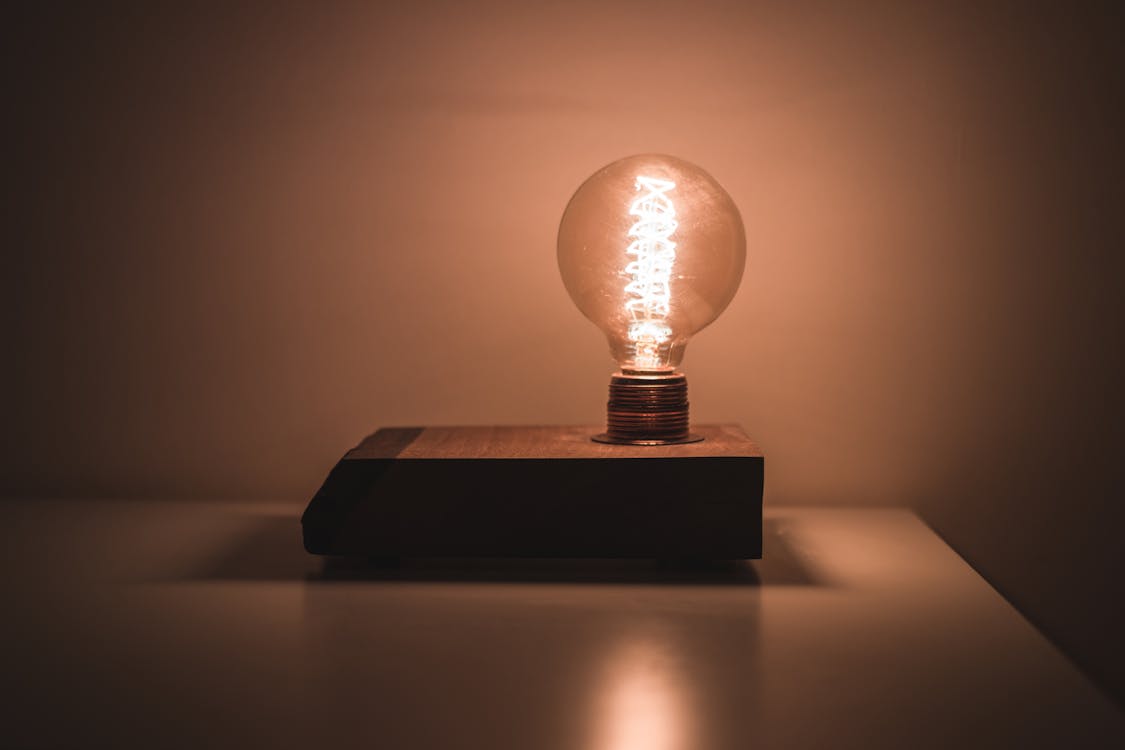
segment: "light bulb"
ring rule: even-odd
[[[600,169],[580,186],[566,207],[558,232],[558,263],[565,287],[580,311],[604,332],[619,370],[611,379],[606,433],[593,438],[605,443],[664,444],[699,440],[689,432],[686,377],[677,371],[690,338],[713,321],[727,306],[737,290],[745,265],[745,233],[737,207],[717,181],[698,166],[669,155],[650,154],[627,157]]]

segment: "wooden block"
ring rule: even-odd
[[[764,460],[760,449],[736,425],[697,425],[692,430],[704,436],[703,442],[668,446],[617,446],[590,441],[600,426],[530,426],[383,428],[370,436],[341,458],[309,505],[302,519],[306,549],[313,554],[394,557],[472,557],[476,556],[694,558],[735,559],[760,557]]]

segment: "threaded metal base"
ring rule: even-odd
[[[607,408],[607,432],[592,437],[594,441],[605,443],[643,445],[661,445],[701,441],[702,437],[689,433],[689,409],[686,377],[680,373],[665,375],[643,375],[616,373],[611,378]]]

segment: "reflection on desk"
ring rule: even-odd
[[[764,560],[699,564],[594,560],[408,560],[377,566],[327,564],[300,549],[299,507],[179,503],[11,501],[3,504],[7,536],[5,642],[6,741],[11,746],[228,746],[629,750],[784,748],[1125,747],[1125,718],[1073,666],[910,512],[899,510],[785,509],[767,512]]]

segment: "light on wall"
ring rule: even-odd
[[[593,438],[601,442],[637,444],[665,444],[698,441],[689,429],[686,377],[678,369],[690,338],[717,318],[735,296],[745,265],[745,233],[737,207],[717,181],[698,166],[668,155],[648,154],[626,157],[599,170],[579,187],[567,206],[558,231],[558,262],[563,282],[579,310],[606,334],[612,355],[620,369],[611,379],[606,432]]]

